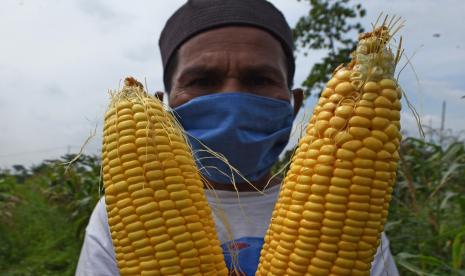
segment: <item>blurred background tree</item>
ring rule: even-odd
[[[299,19],[296,25],[293,29],[293,34],[296,51],[300,51],[307,55],[316,50],[328,50],[327,54],[321,61],[314,64],[302,85],[305,89],[305,96],[307,97],[312,94],[319,95],[329,79],[334,69],[341,64],[350,62],[351,54],[356,48],[358,34],[365,31],[358,19],[365,16],[366,12],[360,3],[354,4],[348,0],[297,0],[309,3],[309,12],[304,16]]]

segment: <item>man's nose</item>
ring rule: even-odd
[[[230,78],[226,78],[223,83],[219,90],[219,92],[238,92],[245,91],[245,87],[244,86],[240,81],[240,80],[235,77],[228,77]]]

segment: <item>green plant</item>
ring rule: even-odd
[[[12,211],[15,206],[20,202],[20,198],[16,196],[12,193],[14,185],[17,185],[14,177],[10,175],[8,171],[2,171],[0,174],[0,220],[7,224],[11,221],[12,217]]]
[[[414,138],[408,138],[402,143],[401,150],[402,154],[399,166],[398,182],[395,189],[389,217],[390,222],[387,226],[387,232],[390,238],[392,251],[396,253],[396,259],[403,275],[465,275],[464,259],[465,255],[465,184],[465,146],[463,142],[455,141],[443,147],[433,142],[427,142]]]
[[[315,63],[310,70],[309,74],[302,84],[305,89],[305,96],[309,96],[313,93],[320,94],[325,85],[330,78],[332,71],[341,64],[350,62],[351,54],[354,51],[357,44],[357,39],[353,39],[358,34],[364,32],[362,25],[355,19],[364,17],[366,12],[360,3],[351,5],[350,0],[307,0],[310,6],[308,14],[301,17],[293,29],[293,36],[297,51],[302,51],[306,56],[310,51],[321,50],[327,50],[327,53],[320,62]]]
[[[100,187],[100,160],[94,156],[83,155],[67,169],[66,163],[73,159],[76,155],[67,155],[57,160],[46,160],[37,166],[27,169],[19,165],[12,171],[0,171],[0,275],[73,275],[82,243],[85,227],[96,204],[101,194]],[[10,208],[4,208],[13,199],[17,199],[14,205],[9,204]]]

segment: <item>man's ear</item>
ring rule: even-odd
[[[294,104],[294,116],[296,116],[301,107],[303,103],[304,96],[304,92],[303,89],[299,88],[294,88],[296,89],[292,89],[291,92],[293,94]]]
[[[164,92],[158,91],[156,92],[155,92],[154,96],[162,102],[163,102],[164,96]]]

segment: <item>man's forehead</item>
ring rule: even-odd
[[[250,54],[257,55],[257,58],[269,58],[271,54],[274,58],[286,58],[280,42],[268,32],[255,27],[241,26],[229,26],[214,29],[198,34],[183,44],[179,50],[182,59],[186,59],[190,60],[195,59],[204,60],[215,53],[222,52],[229,54],[245,55]]]
[[[256,27],[248,26],[227,26],[209,30],[198,34],[193,37],[184,43],[181,48],[197,46],[201,47],[206,45],[198,45],[207,42],[211,42],[229,44],[235,44],[246,43],[258,45],[264,45],[273,44],[273,46],[281,47],[279,41],[266,31]]]

